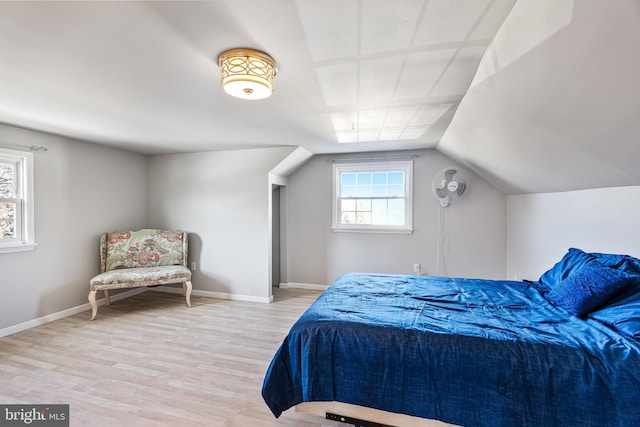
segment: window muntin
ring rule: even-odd
[[[338,231],[412,232],[411,214],[412,190],[412,171],[413,161],[396,161],[334,164],[334,198],[333,229]]]
[[[33,200],[33,154],[16,150],[0,149],[0,252],[9,252],[32,249],[35,245],[34,241]]]

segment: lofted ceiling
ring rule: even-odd
[[[468,167],[508,194],[640,184],[640,119],[640,56],[636,53],[640,40],[640,3],[634,0],[381,0],[222,0],[218,1],[98,2],[0,2],[0,122],[151,154],[299,145],[313,153],[359,152],[435,148]],[[274,96],[262,101],[244,101],[227,96],[219,85],[218,53],[237,46],[263,50],[274,57],[278,64]]]

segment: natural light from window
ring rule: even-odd
[[[413,161],[409,161],[373,162],[334,164],[334,213],[333,230],[338,231],[402,232],[412,232],[411,218],[412,170]]]

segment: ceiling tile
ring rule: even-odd
[[[471,47],[462,49],[457,54],[436,85],[431,93],[432,96],[444,96],[463,95],[468,88],[472,79],[476,72],[479,63],[486,49],[483,47]]]
[[[351,61],[351,63],[332,65],[320,67],[316,70],[325,101],[327,106],[356,105],[358,100],[357,95],[357,63]]]
[[[424,0],[404,0],[400,1],[376,0],[367,0],[362,3],[361,54],[368,54],[409,48],[411,43],[419,17],[424,4]]]
[[[483,13],[489,2],[488,0],[430,0],[416,36],[414,46],[465,41],[472,32]]]
[[[399,80],[394,97],[394,101],[422,99],[427,97],[432,90],[439,77],[443,72],[445,68],[457,51],[456,49],[441,50],[416,53],[409,55]]]
[[[392,56],[369,60],[360,62],[358,104],[371,103],[376,104],[389,102],[393,97],[402,68],[404,61],[404,56]]]
[[[313,61],[322,61],[331,59],[352,57],[358,53],[358,28],[356,24],[358,20],[358,9],[356,0],[296,0],[296,5],[311,56]]]

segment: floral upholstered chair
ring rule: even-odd
[[[191,307],[190,296],[192,289],[191,272],[187,267],[187,232],[175,230],[143,229],[136,231],[120,231],[104,233],[100,239],[101,273],[91,279],[88,299],[92,308],[91,320],[95,319],[97,313],[96,294],[98,290],[104,291],[106,305],[110,305],[109,290],[116,289],[140,287],[182,283],[187,306]]]

